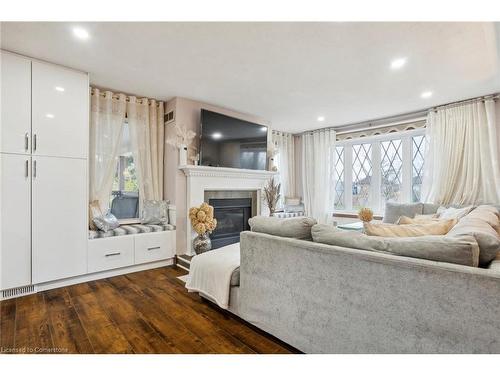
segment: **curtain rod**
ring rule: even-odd
[[[118,98],[119,100],[120,95],[125,95],[125,100],[126,102],[130,102],[130,97],[133,96],[135,97],[135,95],[120,94],[116,94],[114,93],[110,90],[106,90],[98,89],[99,91],[99,96],[104,97],[106,96],[106,92],[112,92],[112,98],[117,100]],[[160,101],[156,99],[147,98],[143,97],[136,97],[138,101],[143,100],[147,100],[148,102],[153,101],[157,102],[156,103],[156,107],[160,105],[160,103],[164,103],[164,101]],[[91,95],[95,95],[95,94],[94,90],[97,88],[91,87]]]
[[[412,121],[420,121],[422,117],[426,117],[429,111],[437,111],[438,109],[447,108],[464,104],[468,102],[483,101],[490,99],[496,100],[500,99],[500,93],[495,93],[493,94],[471,98],[456,102],[452,102],[412,112],[386,117],[380,118],[373,120],[347,124],[335,127],[334,126],[309,130],[298,133],[294,133],[296,136],[321,130],[333,130],[344,133],[358,131],[394,125],[413,122]]]
[[[445,104],[436,106],[429,109],[429,111],[432,111],[437,112],[437,110],[441,109],[450,108],[458,106],[469,103],[472,103],[480,101],[484,102],[487,100],[498,100],[500,97],[500,93],[494,93],[496,94],[492,94],[463,100],[456,102],[452,102]]]

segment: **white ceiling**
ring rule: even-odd
[[[335,126],[409,112],[448,102],[500,91],[499,53],[500,49],[500,24],[490,23],[78,23],[92,35],[88,41],[76,40],[72,33],[73,23],[5,23],[1,24],[1,48],[90,72],[92,84],[120,91],[166,100],[176,96],[191,98],[258,116],[270,121],[276,129],[294,132],[326,126]],[[407,57],[407,65],[397,72],[390,69],[391,60],[398,57]],[[431,99],[421,99],[420,93],[427,90],[435,92]],[[326,120],[319,124],[317,116],[325,116]]]

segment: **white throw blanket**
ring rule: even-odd
[[[195,256],[191,259],[190,270],[186,283],[186,287],[189,292],[200,292],[211,298],[222,308],[227,309],[229,305],[230,283],[232,274],[240,265],[240,244],[236,243]]]

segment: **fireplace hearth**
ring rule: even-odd
[[[248,221],[252,214],[252,198],[224,198],[222,199],[209,199],[209,204],[214,207],[214,216],[217,220],[217,227],[210,236],[212,243],[212,248],[215,249],[231,244],[236,243],[240,241],[240,234],[242,231],[249,230],[249,226]]]

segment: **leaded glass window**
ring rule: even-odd
[[[361,144],[352,145],[353,154],[352,173],[353,178],[352,189],[352,207],[355,209],[369,205],[370,196],[372,173],[372,144],[368,143],[363,143]]]
[[[423,168],[425,151],[426,143],[424,135],[420,135],[412,137],[412,198],[412,202],[417,202],[421,201],[421,191],[423,176]]]
[[[394,140],[382,141],[380,144],[381,150],[381,161],[380,165],[381,171],[381,202],[383,206],[387,200],[388,201],[399,202],[401,197],[402,183],[402,167],[403,163],[402,158],[402,139],[392,139]]]
[[[335,189],[335,193],[334,208],[340,210],[345,208],[345,204],[344,183],[345,179],[344,174],[344,147],[338,145],[335,149],[334,172]]]

